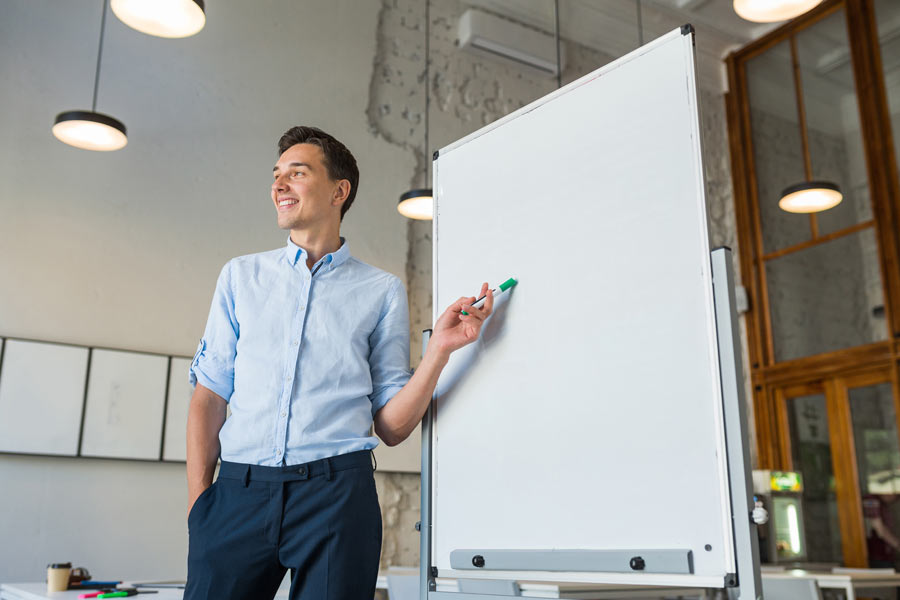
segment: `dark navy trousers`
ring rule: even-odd
[[[292,574],[290,600],[373,600],[381,551],[382,523],[373,474],[371,452],[367,450],[293,466],[271,467],[223,462],[217,480],[197,499],[188,517],[189,537],[188,575],[184,600],[267,600],[273,598],[288,568]]]

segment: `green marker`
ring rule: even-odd
[[[517,278],[511,277],[499,285],[497,289],[490,290],[496,295],[506,291],[517,285]],[[487,296],[485,295],[480,298],[471,305],[476,308],[480,308],[482,307]],[[467,311],[462,311],[462,315],[468,315]]]

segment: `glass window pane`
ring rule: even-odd
[[[809,395],[788,400],[788,412],[792,455],[794,471],[800,472],[803,480],[803,518],[808,555],[808,561],[843,564],[843,560],[833,468],[832,464],[827,412],[824,394]]]
[[[776,361],[784,361],[888,339],[883,310],[883,296],[875,233],[871,228],[765,262]]]
[[[778,207],[781,190],[804,179],[804,171],[801,136],[799,125],[791,54],[789,42],[784,41],[746,63],[746,71],[755,172],[764,254],[811,239],[811,233],[808,216],[788,213]]]
[[[796,37],[797,52],[806,118],[812,174],[812,180],[825,180],[838,184],[844,196],[843,201],[835,207],[817,214],[819,234],[824,235],[872,219],[871,204],[851,57],[844,10],[840,10],[798,33]]]
[[[887,93],[891,124],[894,143],[894,156],[897,162],[897,168],[900,173],[900,3],[895,0],[875,0],[875,11],[885,85]]]
[[[859,480],[866,531],[869,567],[874,568],[884,567],[893,568],[900,566],[900,476],[900,449],[891,383],[886,383],[849,389],[849,395]]]

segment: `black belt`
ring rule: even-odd
[[[310,478],[325,475],[327,479],[331,479],[331,472],[364,467],[372,470],[372,452],[368,450],[363,450],[295,465],[274,467],[222,461],[219,473],[219,478],[237,479],[243,481],[245,486],[250,481],[280,482],[285,481],[306,480]]]

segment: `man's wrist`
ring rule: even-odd
[[[426,349],[425,355],[423,358],[423,362],[428,362],[441,369],[448,363],[451,351],[440,347],[438,343],[429,343]]]

